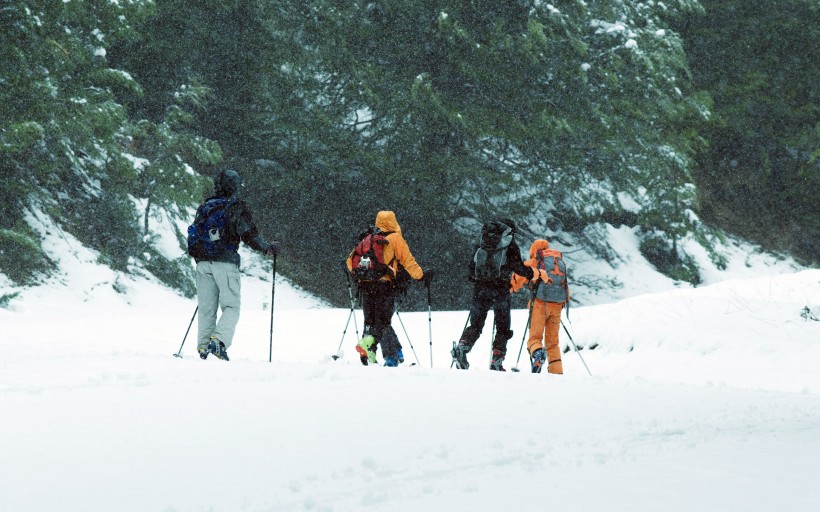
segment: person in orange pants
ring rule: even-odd
[[[537,239],[530,247],[530,259],[523,263],[534,269],[534,277],[529,283],[529,288],[534,292],[531,300],[530,325],[528,343],[528,351],[531,357],[533,373],[539,373],[547,361],[548,372],[554,374],[563,374],[559,337],[560,317],[564,305],[568,303],[570,298],[566,265],[560,252],[550,248],[547,240]],[[527,279],[514,274],[511,283],[513,293],[519,290],[527,283]]]

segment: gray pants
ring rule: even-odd
[[[226,348],[230,347],[240,315],[240,278],[239,267],[233,263],[222,262],[200,261],[196,268],[196,278],[198,305],[198,348],[206,348],[212,336],[224,344]],[[222,313],[217,323],[217,308],[221,308]]]

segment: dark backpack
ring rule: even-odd
[[[215,197],[205,201],[197,210],[194,222],[188,228],[188,254],[198,260],[211,260],[217,258],[227,252],[234,252],[238,250],[238,243],[229,243],[227,233],[228,218],[227,210],[238,201],[222,197]]]
[[[473,278],[477,281],[492,281],[501,278],[501,268],[506,261],[506,252],[512,240],[512,228],[506,224],[498,221],[483,224],[480,243],[473,256],[474,270]]]
[[[352,271],[352,275],[355,282],[359,284],[378,281],[383,277],[387,275],[393,276],[393,272],[389,265],[384,259],[384,249],[389,243],[386,237],[391,232],[383,232],[377,228],[373,227],[363,234],[359,242],[353,250],[351,255]]]
[[[568,299],[567,271],[565,263],[560,252],[553,249],[543,249],[537,251],[536,258],[537,268],[545,270],[552,282],[551,284],[541,281],[538,282],[536,297],[546,302],[559,303],[566,303]]]

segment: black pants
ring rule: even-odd
[[[394,313],[394,296],[392,283],[379,282],[370,284],[364,284],[360,288],[365,327],[381,347],[383,358],[397,358],[398,339],[391,325],[391,320]]]
[[[502,355],[506,355],[507,342],[513,335],[511,328],[511,316],[510,311],[511,305],[510,292],[505,288],[476,286],[474,293],[470,310],[469,325],[462,334],[461,341],[472,347],[481,334],[486,320],[487,314],[491,308],[494,312],[494,318],[496,333],[492,345],[493,350],[500,350]]]

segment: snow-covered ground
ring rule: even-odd
[[[95,263],[97,256],[73,243],[72,254],[61,261],[62,274],[43,286],[23,290],[0,315],[0,511],[499,511],[817,511],[820,505],[820,269],[732,279],[695,289],[674,289],[602,305],[574,308],[565,323],[593,375],[589,376],[578,354],[564,353],[565,375],[529,374],[526,352],[521,359],[521,373],[489,372],[489,326],[472,353],[470,371],[451,370],[448,350],[465,323],[466,312],[401,313],[393,322],[412,367],[361,366],[353,348],[362,321],[360,310],[341,340],[351,310],[330,308],[280,279],[275,283],[273,361],[268,363],[271,314],[270,268],[248,257],[243,285],[243,311],[229,362],[198,359],[191,334],[175,359],[196,304],[148,280],[119,276]],[[506,367],[515,367],[527,311],[516,310]],[[330,359],[342,342],[342,358]],[[0,297],[11,289],[0,285]],[[570,341],[562,330],[562,346]]]

